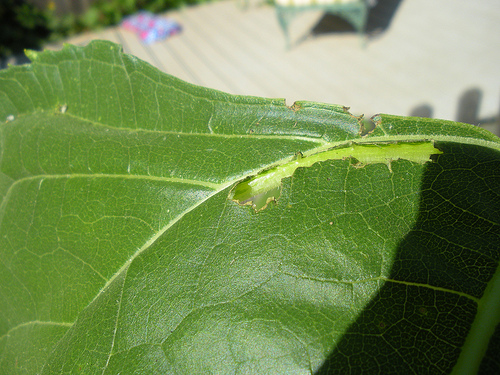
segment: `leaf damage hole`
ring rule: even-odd
[[[399,143],[359,144],[352,143],[346,146],[335,148],[305,156],[298,152],[292,160],[263,171],[238,183],[231,190],[227,198],[239,204],[251,206],[257,212],[263,210],[272,202],[276,203],[281,194],[282,180],[293,175],[296,169],[300,167],[309,167],[318,162],[332,160],[345,160],[351,158],[356,160],[355,168],[362,168],[367,165],[381,163],[386,164],[392,174],[391,162],[400,159],[404,159],[416,163],[423,164],[432,160],[430,156],[441,154],[443,152],[434,147],[434,142]]]
[[[370,134],[374,131],[377,126],[377,124],[374,120],[374,116],[370,118],[364,118],[360,120],[360,134],[363,138],[364,137]]]
[[[296,101],[290,106],[288,106],[288,108],[295,112],[299,111],[302,107],[300,103]]]

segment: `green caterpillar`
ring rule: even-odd
[[[443,153],[434,146],[433,142],[420,142],[418,143],[398,143],[376,144],[351,144],[346,147],[340,147],[321,152],[304,157],[299,152],[294,160],[264,171],[235,185],[228,198],[242,205],[252,205],[256,212],[265,208],[269,202],[274,200],[279,194],[282,179],[291,176],[298,167],[309,167],[317,162],[352,158],[358,160],[357,167],[362,167],[369,164],[385,163],[391,171],[391,161],[403,159],[422,164],[431,160],[429,156]]]

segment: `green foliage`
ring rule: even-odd
[[[500,372],[497,356],[500,315],[500,199],[500,140],[490,133],[469,125],[437,120],[381,115],[374,118],[376,128],[362,136],[363,123],[339,106],[300,101],[289,109],[282,100],[235,96],[182,82],[121,51],[118,45],[97,40],[84,48],[69,46],[58,52],[29,53],[34,63],[0,72],[0,269],[0,367],[5,374],[230,373],[235,374],[473,373],[480,367],[491,373]],[[259,212],[230,200],[230,191],[240,182],[299,158],[301,164],[281,179],[279,200]],[[324,157],[326,151],[354,144],[363,166],[351,157]],[[362,150],[380,147],[391,152],[389,169],[386,156],[366,156]],[[441,152],[417,151],[407,144],[434,145]],[[305,160],[316,155],[318,161],[309,165]]]
[[[39,48],[43,40],[48,37],[50,31],[47,25],[48,20],[46,13],[38,10],[33,6],[25,1],[13,0],[3,0],[0,4],[0,59],[10,55],[20,53],[26,48],[34,49]]]

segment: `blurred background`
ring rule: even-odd
[[[352,113],[369,117],[377,113],[439,118],[465,122],[480,126],[500,135],[500,0],[354,0],[338,4],[333,0],[247,0],[0,0],[0,67],[27,62],[23,55],[23,49],[61,48],[63,42],[85,45],[94,39],[107,39],[123,45],[124,50],[185,81],[235,94],[282,98],[290,105],[298,99],[350,106]],[[123,27],[120,22],[127,16],[136,14],[139,10],[147,10],[180,26],[180,33],[146,44],[138,34]]]

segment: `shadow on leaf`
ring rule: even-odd
[[[398,374],[414,372],[424,368],[431,373],[449,373],[455,365],[477,312],[477,304],[497,268],[500,257],[500,201],[498,197],[500,182],[498,175],[500,164],[498,152],[483,148],[448,143],[436,145],[444,152],[435,163],[429,163],[424,174],[418,219],[413,228],[400,243],[390,278],[348,331],[316,374]]]

